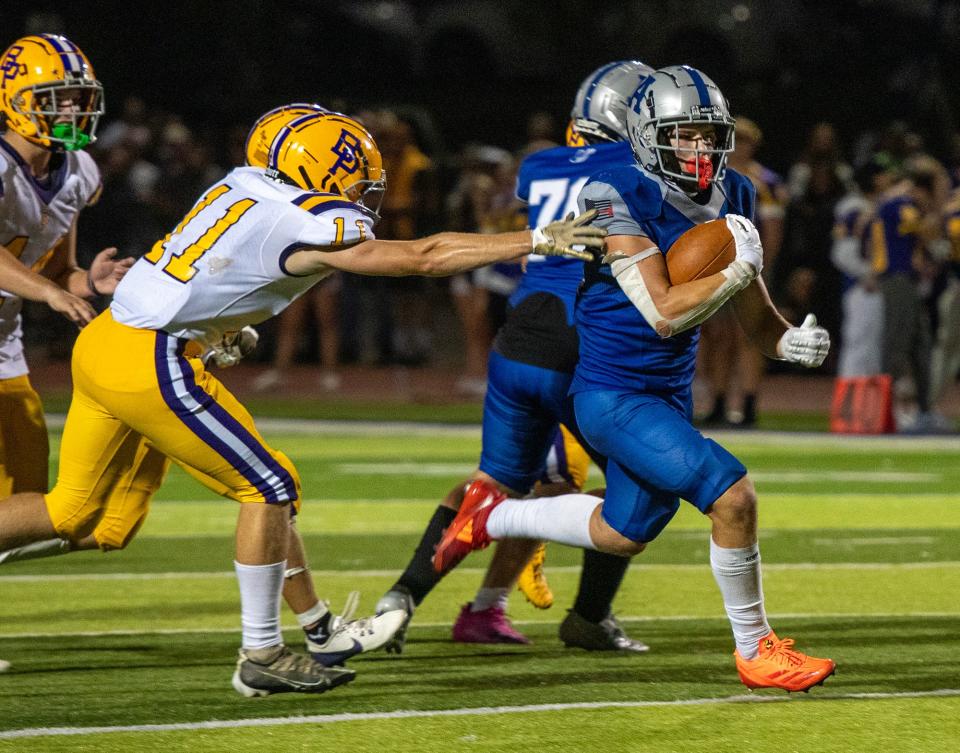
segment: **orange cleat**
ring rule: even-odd
[[[456,517],[444,532],[432,559],[435,571],[442,575],[450,571],[472,551],[487,547],[491,540],[486,531],[486,521],[493,509],[507,497],[494,486],[483,480],[475,480],[468,487]]]
[[[794,639],[779,639],[772,630],[768,635],[760,639],[758,643],[759,652],[756,658],[749,660],[743,659],[738,650],[734,652],[736,666],[741,680],[749,689],[764,688],[780,688],[790,692],[802,691],[807,692],[813,686],[822,685],[825,680],[835,672],[836,666],[834,660],[811,657],[793,649]]]

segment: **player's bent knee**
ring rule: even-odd
[[[124,549],[136,535],[140,529],[146,517],[146,510],[143,515],[132,521],[128,520],[114,521],[110,524],[105,525],[103,520],[98,524],[93,533],[97,546],[103,552]]]
[[[79,541],[92,533],[97,525],[103,512],[102,508],[92,503],[87,499],[75,499],[65,498],[56,494],[56,489],[45,497],[47,511],[53,526],[59,537],[75,541]]]
[[[753,484],[749,477],[744,476],[729,488],[711,507],[710,513],[731,523],[740,521],[747,522],[755,520],[757,515],[757,498]]]
[[[645,549],[647,543],[640,541],[635,541],[625,536],[613,528],[600,516],[599,510],[591,517],[590,526],[590,535],[591,539],[598,550],[610,554],[621,556],[630,557],[640,553]]]

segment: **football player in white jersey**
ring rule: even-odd
[[[601,247],[604,231],[589,227],[590,212],[534,230],[490,235],[443,233],[412,241],[375,241],[373,227],[385,185],[380,154],[372,138],[359,123],[343,115],[317,112],[292,120],[272,139],[267,168],[239,167],[208,189],[180,224],[135,264],[117,288],[111,307],[83,330],[73,352],[73,397],[63,434],[57,485],[49,494],[21,493],[0,503],[0,550],[54,537],[77,539],[89,534],[103,513],[109,488],[131,467],[146,444],[186,467],[212,489],[241,503],[236,536],[236,566],[241,598],[242,646],[233,680],[234,689],[248,696],[290,691],[319,693],[354,679],[353,671],[324,666],[283,646],[278,609],[288,543],[290,506],[300,506],[299,474],[286,456],[265,444],[247,411],[206,368],[200,355],[241,331],[278,313],[311,286],[335,270],[374,275],[448,275],[527,254],[590,256],[572,246]]]
[[[0,491],[4,496],[18,491],[44,491],[47,487],[47,437],[40,400],[30,384],[22,345],[20,311],[23,298],[44,301],[82,326],[96,314],[82,298],[111,293],[132,261],[114,262],[115,248],[100,253],[89,271],[76,267],[76,222],[79,212],[99,196],[100,174],[92,158],[80,149],[95,139],[96,124],[102,112],[102,89],[85,55],[65,37],[39,34],[18,39],[0,57],[0,290]]]
[[[96,126],[102,111],[102,89],[87,58],[73,43],[61,36],[42,34],[18,39],[0,57],[0,492],[4,496],[18,492],[47,490],[48,440],[41,401],[30,383],[23,349],[20,311],[23,299],[43,302],[82,327],[94,318],[96,311],[83,299],[111,293],[132,261],[114,261],[115,249],[106,249],[95,258],[90,270],[80,269],[76,262],[76,222],[79,212],[98,198],[101,178],[93,159],[80,150],[95,139]]]
[[[328,603],[318,598],[308,568],[302,540],[291,518],[291,532],[283,592],[284,598],[304,632],[306,647],[316,661],[326,664],[338,664],[361,652],[375,650],[391,639],[406,617],[402,611],[388,612],[356,620],[351,619],[357,601],[352,593],[341,616],[330,613]],[[162,453],[143,445],[132,467],[115,486],[106,503],[104,512],[94,532],[78,541],[56,538],[0,551],[0,564],[93,549],[108,551],[125,548],[134,537],[148,514],[151,497],[162,481],[169,463]],[[315,104],[298,103],[274,109],[260,117],[252,128],[246,144],[246,164],[266,168],[270,142],[283,125],[301,116],[327,110]],[[221,367],[232,366],[256,346],[256,332],[248,327],[235,340],[217,345],[204,354],[204,359]],[[31,458],[33,466],[41,466],[35,475],[46,480],[46,451]],[[22,484],[12,491],[45,491],[47,486],[26,486]],[[5,671],[7,663],[0,663],[0,671]],[[0,493],[0,498],[10,493],[8,489]],[[45,443],[45,428],[41,435]]]

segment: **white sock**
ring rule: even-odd
[[[599,498],[586,494],[568,494],[553,497],[521,500],[507,499],[491,512],[487,522],[487,530],[491,538],[527,538],[556,542],[580,548],[597,549],[590,538],[589,522],[594,510],[602,502]]]
[[[722,548],[710,539],[710,560],[713,573],[720,590],[727,615],[730,622],[737,649],[744,659],[754,659],[758,652],[758,641],[771,631],[765,615],[761,571],[761,561],[758,544],[742,548]]]
[[[239,586],[241,602],[242,647],[252,649],[267,648],[281,644],[283,641],[280,629],[280,608],[282,588],[284,579],[285,562],[263,565],[245,565],[234,561]]]
[[[326,604],[322,601],[318,601],[315,605],[305,612],[296,614],[296,618],[300,626],[304,628],[311,626],[318,622],[329,610]]]
[[[509,588],[489,588],[481,587],[478,591],[471,605],[471,612],[477,612],[486,610],[494,606],[499,606],[505,610],[507,605],[508,600]]]

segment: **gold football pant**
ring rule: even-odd
[[[571,484],[578,490],[582,490],[586,482],[589,471],[590,457],[574,436],[564,425],[560,424],[547,456],[545,472],[540,479],[541,483],[557,483],[565,481]]]
[[[214,377],[203,368],[196,345],[159,331],[131,328],[114,321],[108,309],[82,331],[75,344],[72,362],[73,398],[64,429],[56,487],[46,497],[47,508],[58,534],[72,539],[83,538],[105,514],[110,493],[153,450],[178,463],[214,491],[240,502],[299,504],[300,484],[296,470],[286,455],[270,448],[259,434],[247,409]],[[166,463],[150,463],[138,473],[143,488],[158,488]]]
[[[45,492],[48,487],[48,465],[49,445],[42,404],[27,375],[0,380],[0,499],[22,492]]]
[[[46,492],[48,487],[48,437],[41,400],[30,383],[27,375],[0,381],[0,499],[19,492]],[[104,515],[94,532],[94,538],[101,549],[122,549],[136,533],[147,513],[150,499],[164,473],[167,461],[158,453],[152,452],[144,445],[136,455],[132,466],[111,491]]]

